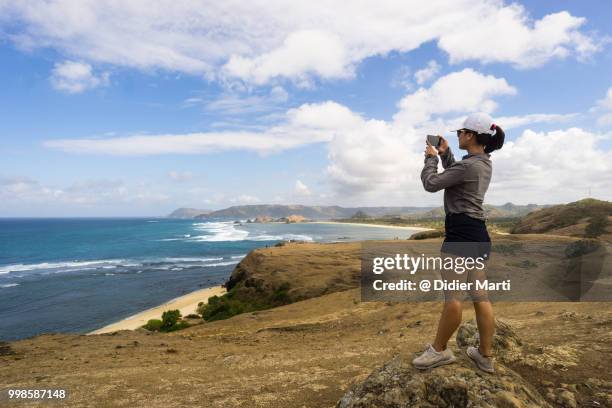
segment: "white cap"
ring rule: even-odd
[[[480,112],[476,113],[472,113],[464,120],[462,129],[466,129],[471,130],[475,132],[480,133],[494,134],[496,131],[491,129],[494,123],[492,118],[486,113]]]

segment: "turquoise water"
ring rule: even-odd
[[[0,219],[0,340],[14,340],[48,332],[88,332],[194,290],[221,284],[228,278],[233,268],[250,250],[290,239],[324,242],[372,239],[407,238],[415,231],[380,227],[328,224],[236,224],[232,221],[200,222],[192,220],[158,219]]]

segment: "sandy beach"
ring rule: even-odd
[[[158,306],[145,310],[127,318],[118,321],[88,333],[89,334],[99,334],[112,332],[122,330],[135,330],[145,324],[151,319],[161,319],[161,316],[164,311],[178,309],[181,311],[182,316],[195,313],[199,302],[207,302],[209,298],[216,295],[219,296],[226,292],[225,288],[221,286],[198,290],[170,300]],[[377,224],[340,222],[334,221],[313,221],[308,223],[323,224],[344,224],[361,226],[378,228],[409,229],[415,231],[423,231],[430,230],[430,228],[407,226],[397,226]]]
[[[176,298],[172,299],[167,302],[155,307],[146,310],[139,313],[91,332],[87,334],[99,334],[112,332],[120,330],[134,330],[145,324],[151,319],[161,319],[162,312],[169,310],[179,309],[182,316],[195,313],[199,302],[207,302],[209,298],[216,295],[219,296],[226,292],[225,288],[221,286],[217,286],[209,288],[201,289]]]
[[[400,229],[409,229],[417,231],[425,231],[432,230],[432,228],[421,227],[415,226],[400,226],[381,224],[360,223],[350,222],[326,221],[310,221],[305,223],[320,224],[334,224],[353,225],[369,227]]]

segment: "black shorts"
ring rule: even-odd
[[[445,220],[445,239],[442,246],[441,252],[467,257],[475,258],[480,257],[488,259],[490,255],[491,245],[490,237],[487,230],[485,221],[471,217],[462,213],[460,214],[447,214]]]

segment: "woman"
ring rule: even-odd
[[[455,160],[446,140],[442,138],[437,150],[428,143],[425,152],[425,165],[420,176],[426,191],[435,192],[444,189],[445,227],[445,238],[441,252],[455,256],[481,256],[488,259],[490,247],[490,241],[485,222],[484,197],[490,182],[492,171],[490,153],[503,147],[505,135],[503,130],[493,122],[490,116],[484,113],[476,113],[468,116],[457,133],[460,148],[469,153],[459,161]],[[461,323],[462,311],[462,292],[445,291],[445,301],[435,340],[421,355],[413,360],[413,364],[421,370],[455,362],[456,358],[447,346],[447,342]],[[471,292],[476,315],[480,341],[479,347],[468,347],[467,354],[480,369],[490,373],[495,372],[492,353],[492,340],[494,332],[494,321],[492,307],[486,292]],[[476,271],[459,275],[451,271],[443,274],[443,279],[452,279],[463,278],[471,281],[484,279],[484,270],[479,277]],[[441,173],[437,173],[438,155],[445,170]]]

